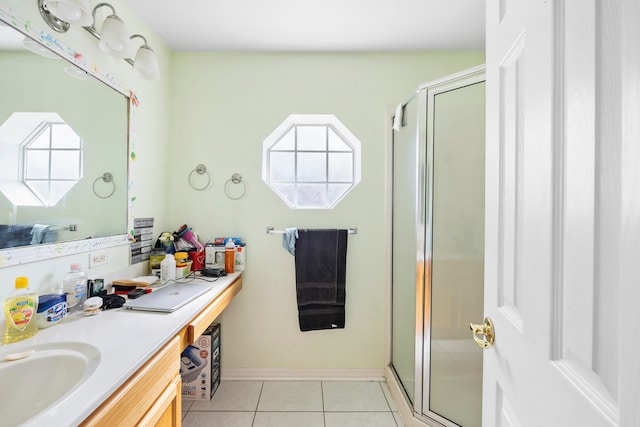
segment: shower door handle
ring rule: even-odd
[[[493,322],[488,316],[484,320],[484,324],[480,325],[471,323],[470,326],[472,333],[473,338],[477,345],[484,349],[490,348],[493,344],[495,340],[495,334]]]

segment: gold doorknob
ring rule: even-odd
[[[486,349],[490,348],[493,344],[495,340],[495,334],[493,321],[487,316],[484,320],[484,324],[480,325],[471,323],[470,328],[472,332],[472,335],[475,341],[481,348]]]

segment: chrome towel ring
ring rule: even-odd
[[[225,185],[225,193],[228,198],[232,200],[238,200],[242,198],[246,193],[247,187],[241,175],[237,173],[234,173],[229,180],[228,179]],[[233,196],[229,190],[231,184],[242,184],[242,193],[238,196]]]
[[[191,188],[197,191],[202,191],[209,187],[211,183],[211,177],[205,165],[201,164],[198,164],[195,169],[191,171],[188,177],[188,182]],[[206,175],[207,179],[205,186],[198,187],[193,184],[192,179],[195,172],[199,175]]]
[[[102,199],[106,199],[110,197],[115,193],[116,187],[115,183],[113,179],[113,175],[109,172],[106,172],[94,180],[92,188],[94,194],[98,197]],[[112,188],[109,194],[105,196],[100,195],[96,190],[96,185],[100,180],[108,184],[112,184]]]

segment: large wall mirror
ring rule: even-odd
[[[33,28],[20,32],[13,25],[20,28],[0,10],[0,91],[2,98],[0,105],[0,259],[7,249],[14,252],[17,248],[126,235],[128,227],[128,171],[129,97],[125,90],[105,84],[96,73],[86,71],[44,46],[43,40],[52,40],[45,32],[39,31],[40,41],[34,34]],[[33,47],[42,50],[45,55],[33,53]]]

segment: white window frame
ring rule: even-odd
[[[74,185],[79,182],[83,175],[82,165],[83,163],[83,141],[68,124],[63,121],[58,122],[48,121],[40,124],[26,139],[22,145],[22,181],[24,184],[40,202],[42,206],[54,206],[60,199],[51,200],[51,184],[58,182],[70,182]],[[74,165],[67,165],[77,170],[77,178],[52,178],[53,163],[53,152],[71,151],[78,152],[78,163]],[[39,178],[35,178],[28,175],[30,154],[37,152],[48,152],[49,163],[47,170],[47,177]],[[55,147],[53,139],[53,128],[56,126],[63,126],[69,128],[78,139],[78,143],[76,147],[64,148]],[[32,146],[39,136],[44,134],[48,134],[48,147],[33,148]],[[32,187],[31,183],[43,182],[48,184],[48,190],[41,194],[42,189],[38,190]],[[70,187],[67,192],[72,188]]]
[[[263,141],[262,179],[291,209],[332,209],[361,181],[361,143],[333,114],[291,114]],[[330,147],[328,130],[324,149],[298,149],[299,144],[297,128],[307,126],[325,126],[331,129],[349,149],[333,151]],[[307,182],[300,179],[301,172],[298,168],[298,160],[301,153],[314,153],[319,154],[326,153],[325,176],[324,181],[316,179]],[[289,152],[293,154],[293,163],[294,176],[293,180],[277,181],[273,180],[271,152],[285,153]],[[351,162],[351,179],[345,180],[331,180],[329,171],[331,167],[331,154],[339,154],[342,153],[350,153],[352,157]],[[318,186],[324,184],[324,203],[306,204],[300,201],[305,199],[305,185],[313,185]],[[277,150],[273,148],[294,128],[294,139],[293,148],[284,150]],[[287,194],[278,189],[278,185],[294,185],[293,194]],[[337,189],[337,193],[331,194]]]

